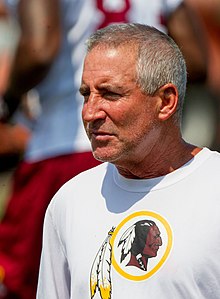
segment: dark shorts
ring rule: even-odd
[[[35,299],[35,294],[36,290],[39,266],[41,250],[43,222],[46,209],[51,199],[61,186],[67,181],[79,173],[101,163],[94,159],[91,153],[87,152],[57,157],[34,163],[21,162],[14,174],[12,195],[8,202],[8,206],[0,226],[0,265],[1,273],[5,271],[5,276],[3,282],[11,293],[5,298],[16,299],[14,298],[27,299]]]

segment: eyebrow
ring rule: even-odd
[[[124,87],[123,86],[119,86],[114,84],[104,83],[99,84],[96,88],[98,91],[109,90],[119,92],[119,93],[124,91]],[[90,89],[86,84],[82,84],[80,88],[79,87],[79,91],[82,95],[83,94],[89,91]]]
[[[85,84],[82,84],[79,89],[80,94],[82,94],[82,95],[87,92],[89,91],[89,87]]]
[[[96,88],[99,90],[114,90],[112,91],[116,90],[119,91],[119,92],[124,90],[124,87],[122,86],[117,85],[113,84],[106,83],[102,83]]]

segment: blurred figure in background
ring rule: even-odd
[[[188,72],[188,86],[186,96],[183,118],[183,132],[184,138],[190,142],[195,143],[201,146],[207,146],[214,150],[220,150],[220,73],[220,18],[220,2],[216,0],[209,1],[201,0],[196,1],[192,0],[184,0],[182,4],[175,13],[175,17],[170,22],[169,34],[171,35],[180,47],[186,60]]]
[[[15,125],[11,123],[7,123],[3,121],[7,108],[3,99],[3,96],[7,90],[9,77],[10,77],[11,69],[13,63],[16,50],[19,40],[20,32],[18,24],[15,19],[10,13],[7,8],[4,0],[1,0],[0,3],[0,120],[1,118],[0,125],[0,219],[2,214],[3,208],[3,201],[6,196],[9,189],[8,187],[8,183],[11,177],[12,169],[17,163],[25,149],[29,135],[29,131],[24,126],[20,125]]]
[[[0,95],[2,96],[5,92],[7,88],[8,83],[8,79],[10,75],[11,66],[14,58],[14,56],[19,38],[19,29],[18,25],[15,21],[14,19],[9,13],[5,3],[4,0],[0,0]],[[2,99],[0,108],[2,109]],[[0,109],[0,113],[4,113],[1,111]]]
[[[1,286],[4,291],[1,298],[34,299],[36,290],[41,247],[43,222],[45,211],[51,199],[58,189],[68,180],[80,172],[100,163],[93,158],[88,141],[81,122],[81,115],[82,99],[78,91],[80,84],[83,57],[85,52],[84,45],[85,39],[98,28],[102,27],[114,22],[140,22],[152,25],[166,32],[170,13],[178,7],[180,0],[147,2],[149,1],[123,0],[110,1],[98,0],[8,0],[8,7],[18,18],[21,29],[21,36],[9,84],[4,96],[4,100],[7,105],[7,114],[3,116],[3,120],[13,120],[26,125],[31,131],[31,136],[23,160],[14,173],[12,194],[0,226],[0,254]],[[17,108],[25,96],[26,106],[25,113]]]
[[[45,210],[51,197],[65,181],[81,171],[97,164],[89,150],[89,147],[83,147],[83,142],[76,141],[78,133],[78,120],[77,101],[74,101],[76,90],[73,86],[73,80],[76,67],[71,62],[73,43],[68,41],[68,35],[78,19],[78,14],[74,15],[75,9],[79,12],[84,3],[74,1],[44,0],[22,0],[18,1],[6,1],[7,7],[11,13],[17,16],[21,31],[20,41],[17,49],[8,86],[3,96],[4,103],[6,107],[5,113],[2,117],[2,122],[11,121],[14,113],[28,91],[35,87],[41,110],[38,115],[32,113],[31,119],[22,114],[15,116],[31,129],[33,133],[24,156],[24,159],[15,171],[12,194],[0,225],[0,242],[1,298],[35,298],[35,291],[37,280],[41,246],[42,227]]]
[[[203,49],[205,50],[204,55],[207,61],[207,70],[208,68],[207,77],[207,82],[210,87],[212,91],[219,95],[220,93],[220,2],[217,0],[206,1],[204,0],[199,0],[195,1],[191,0],[185,0],[186,3],[191,10],[193,18],[197,20],[198,24],[200,24],[201,31],[204,37],[203,39],[204,43]]]
[[[194,20],[193,24],[198,33],[198,29],[202,37],[201,44],[201,48],[203,51],[204,60],[206,61],[207,74],[207,78],[206,82],[212,96],[212,105],[215,110],[216,114],[215,122],[216,120],[216,128],[212,144],[212,148],[216,150],[220,151],[220,1],[218,0],[204,1],[206,0],[199,0],[195,1],[191,0],[185,0],[187,7],[190,12],[192,20]]]

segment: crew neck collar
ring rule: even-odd
[[[118,171],[116,167],[114,167],[114,171],[113,175],[116,185],[122,189],[131,192],[140,192],[153,191],[164,188],[173,184],[181,180],[191,173],[197,168],[211,155],[211,151],[205,147],[197,154],[184,165],[178,169],[166,175],[149,179],[129,179],[122,176]]]

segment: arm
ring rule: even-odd
[[[193,18],[199,21],[202,29],[202,33],[205,40],[207,51],[207,56],[206,58],[208,66],[207,75],[207,82],[212,91],[212,92],[216,93],[219,98],[220,90],[220,40],[219,36],[220,30],[220,1],[218,0],[207,1],[203,0],[195,0],[197,1],[189,0],[185,0],[187,6],[190,11]]]
[[[195,0],[197,1],[191,0],[185,0],[186,4],[188,5],[193,9],[200,12],[201,15],[211,23],[216,26],[220,27],[220,1],[218,0],[206,1],[208,0]]]
[[[19,22],[21,30],[20,43],[19,43],[12,70],[8,89],[5,94],[5,99],[11,110],[15,110],[23,94],[30,90],[44,79],[48,72],[58,52],[60,43],[61,35],[59,0],[20,0],[18,10]]]
[[[30,132],[25,126],[21,125],[13,125],[6,123],[1,123],[0,121],[0,138],[1,142],[0,149],[0,157],[5,155],[9,155],[18,154],[18,155],[23,154],[24,151],[26,147],[31,134]]]
[[[10,73],[11,63],[14,52],[18,39],[17,35],[15,34],[14,34],[17,28],[17,27],[12,20],[12,19],[3,1],[0,1],[0,95],[1,97],[4,93],[7,87],[8,78]]]
[[[196,19],[193,19],[191,13],[185,1],[172,13],[168,20],[167,26],[169,35],[174,39],[182,51],[186,61],[188,73],[189,80],[193,81],[200,80],[204,80],[206,76],[207,67],[206,50],[206,44],[204,39],[202,30],[199,25]]]

